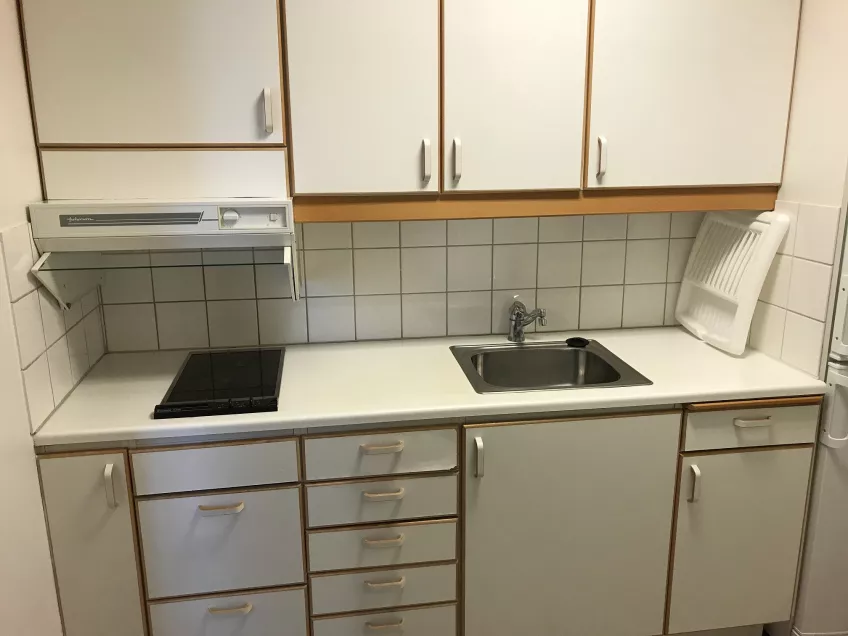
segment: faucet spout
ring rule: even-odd
[[[508,340],[512,342],[521,343],[525,341],[525,328],[529,325],[538,320],[539,324],[543,326],[547,324],[546,317],[546,310],[539,308],[529,311],[524,304],[516,298],[509,309],[509,325]]]

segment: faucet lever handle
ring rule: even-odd
[[[540,309],[540,312],[539,323],[542,327],[547,325],[546,310],[544,309]]]

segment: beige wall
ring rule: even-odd
[[[60,636],[61,629],[46,533],[18,356],[5,269],[0,258],[0,406],[0,500],[5,511],[0,529],[0,630],[5,634],[25,634],[33,636]],[[25,218],[25,207],[28,202],[40,199],[40,189],[17,26],[15,0],[0,0],[0,228],[19,223]]]

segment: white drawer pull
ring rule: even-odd
[[[747,419],[745,418],[734,418],[733,423],[737,428],[747,428],[766,427],[772,425],[771,416],[764,416],[760,417]]]
[[[203,516],[214,516],[238,514],[244,510],[245,506],[244,502],[239,502],[234,504],[220,506],[200,505],[199,504],[198,509]]]
[[[114,464],[110,463],[105,465],[103,474],[105,493],[107,506],[112,509],[117,508],[117,503],[114,480]]]
[[[368,622],[365,623],[366,628],[370,630],[403,629],[404,621],[402,618],[400,621],[392,623],[384,623],[380,624],[376,623]]]
[[[405,535],[401,533],[397,537],[390,539],[370,539],[364,538],[362,542],[365,547],[370,548],[388,548],[401,547],[404,543],[405,539]]]
[[[403,499],[405,494],[405,488],[401,488],[396,491],[384,493],[380,493],[362,492],[363,496],[367,501],[374,502],[394,501]]]
[[[215,616],[238,615],[247,615],[252,611],[253,605],[249,602],[240,606],[227,608],[209,607],[208,609],[208,613]]]
[[[369,581],[365,581],[365,586],[372,590],[389,590],[395,588],[403,588],[405,585],[405,577],[402,576],[398,579],[391,581],[381,582]]]
[[[692,464],[690,467],[692,474],[692,487],[690,495],[687,500],[690,502],[696,502],[700,499],[701,489],[701,472],[699,468],[696,464]]]
[[[394,454],[402,452],[404,449],[404,441],[400,441],[389,445],[365,444],[361,444],[360,449],[363,453],[368,455],[385,454]]]

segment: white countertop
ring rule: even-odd
[[[159,420],[152,420],[152,408],[162,400],[187,352],[114,353],[106,355],[34,436],[36,446],[160,439],[164,438],[281,431],[358,424],[640,406],[825,393],[826,384],[753,350],[737,358],[718,351],[677,327],[581,332],[580,336],[593,338],[652,381],[653,385],[615,388],[594,388],[488,394],[476,394],[448,348],[454,344],[505,343],[505,336],[494,336],[287,346],[280,395],[280,406],[277,412]],[[528,334],[527,342],[561,340],[575,334]]]

